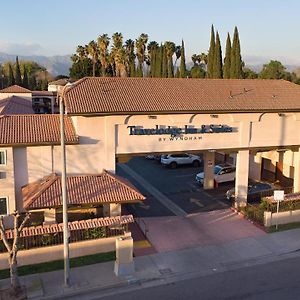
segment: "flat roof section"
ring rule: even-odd
[[[284,80],[233,79],[200,79],[166,78],[153,78],[87,77],[78,81],[66,91],[65,96],[66,110],[69,115],[90,115],[94,114],[105,115],[127,114],[174,113],[239,112],[291,111],[300,111],[300,86]]]

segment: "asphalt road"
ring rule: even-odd
[[[225,192],[229,189],[233,187],[233,183],[221,184],[217,189],[206,191],[195,182],[195,175],[203,170],[203,166],[196,168],[189,166],[183,166],[176,169],[171,169],[163,166],[154,160],[148,160],[142,157],[135,157],[127,163],[129,167],[141,176],[151,185],[157,189],[177,205],[189,214],[194,213],[222,209],[230,206],[230,204],[225,197]],[[165,216],[170,216],[174,214],[160,203],[132,178],[121,169],[117,167],[117,174],[127,178],[148,198],[143,204],[127,205],[128,212],[133,214],[138,217]]]
[[[115,294],[110,296],[100,297],[91,297],[90,299],[97,299],[116,300],[122,298],[122,300],[140,299],[147,300],[160,299],[165,300],[180,299],[189,300],[187,299],[215,300],[219,299],[234,300],[281,300],[300,299],[300,279],[299,274],[300,258],[296,257],[276,262],[229,271],[208,276],[195,278],[187,280],[175,282],[170,284],[157,286],[149,288],[144,288],[132,291],[122,291],[122,294]]]

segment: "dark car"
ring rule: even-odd
[[[248,185],[248,191],[247,200],[249,203],[252,202],[259,202],[261,199],[263,197],[272,195],[274,188],[271,184],[267,183],[257,182],[259,183],[256,183]],[[232,188],[226,192],[226,198],[229,200],[233,200],[235,197],[235,188]]]

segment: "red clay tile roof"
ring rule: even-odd
[[[12,96],[12,97],[5,98],[0,100],[0,115],[6,115],[27,114],[34,114],[34,110],[33,110],[31,101],[27,99],[20,97],[16,96]]]
[[[68,227],[70,231],[86,229],[95,228],[105,226],[118,226],[126,224],[133,223],[134,220],[132,215],[126,215],[122,216],[111,217],[101,218],[97,218],[93,219],[68,222]],[[37,236],[39,235],[55,233],[59,232],[63,232],[63,223],[59,223],[57,224],[46,225],[36,226],[24,227],[24,228],[20,235],[22,237]],[[14,237],[14,233],[13,228],[5,231],[7,239],[11,239]],[[0,234],[0,240],[2,240],[2,236]]]
[[[1,90],[0,89],[0,93],[32,93],[32,91],[28,89],[22,87],[18,85],[12,85],[14,86],[10,86]]]
[[[0,146],[27,145],[41,145],[60,144],[60,115],[3,115],[0,118]],[[66,116],[65,119],[65,131],[66,143],[71,144],[78,143],[78,139],[71,118]]]
[[[226,112],[267,111],[300,110],[300,86],[283,80],[223,79],[194,79],[174,78],[170,79],[164,78],[115,78],[88,77],[80,80],[68,89],[65,94],[66,107],[69,114],[81,115],[86,114],[101,114],[105,115],[114,114],[139,113],[172,113],[201,112]]]
[[[112,174],[106,171],[97,175],[86,175],[68,176],[67,179],[68,204],[73,205],[82,205],[108,203],[133,203],[144,200],[145,198],[135,187],[126,180]],[[23,200],[23,207],[28,210],[45,208],[58,207],[62,205],[61,188],[61,177],[55,174],[51,174],[41,180],[27,185],[22,188]]]

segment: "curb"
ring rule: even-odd
[[[103,286],[100,287],[95,285],[84,288],[79,287],[77,288],[71,288],[73,287],[63,289],[64,292],[59,294],[53,295],[45,295],[47,296],[28,298],[30,299],[37,300],[35,299],[48,300],[63,299],[68,298],[74,296],[78,296],[89,293],[93,292],[102,291],[108,291],[114,289],[120,289],[120,288],[140,286],[145,283],[148,283],[163,280],[162,276],[157,278],[141,279],[129,279],[125,281],[127,282],[122,282],[115,284],[110,284]]]
[[[230,207],[230,209],[242,218],[246,220],[252,224],[256,227],[265,232],[266,233],[268,233],[267,229],[262,225],[248,218],[247,217],[242,211],[238,211],[236,208],[232,207]]]

